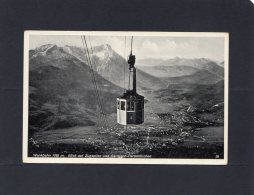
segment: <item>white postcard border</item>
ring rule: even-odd
[[[157,164],[194,165],[227,165],[228,161],[228,93],[229,71],[229,32],[148,32],[142,31],[138,32],[134,31],[69,31],[49,31],[29,30],[24,32],[24,57],[23,61],[24,65],[23,70],[23,148],[22,146],[23,151],[22,155],[24,163],[62,163],[85,164]],[[224,159],[184,159],[140,158],[68,158],[40,157],[28,157],[28,125],[29,103],[28,105],[29,97],[29,35],[78,35],[101,36],[150,36],[173,37],[224,37]]]

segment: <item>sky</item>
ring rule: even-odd
[[[154,37],[142,36],[135,36],[133,40],[133,53],[137,59],[145,59],[149,58],[162,59],[168,59],[177,57],[190,58],[208,58],[213,60],[222,62],[224,59],[224,37],[160,37],[152,36]],[[29,48],[33,49],[42,45],[47,44],[55,44],[58,46],[65,46],[65,45],[82,47],[81,37],[77,35],[30,35],[29,40]],[[117,53],[126,58],[130,52],[130,48],[131,36],[87,36],[91,43],[92,47],[104,44],[109,44]]]

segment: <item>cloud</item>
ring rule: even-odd
[[[183,38],[179,37],[175,38],[170,38],[164,37],[166,38],[150,39],[146,39],[135,49],[137,57],[142,58],[154,58],[167,59],[176,57],[193,58],[209,58],[215,60],[224,60],[224,42],[223,38]]]
[[[150,40],[146,40],[142,43],[141,48],[141,50],[144,51],[149,51],[146,53],[151,52],[157,52],[155,53],[159,52],[160,49],[158,45],[157,44],[157,43],[149,41]]]
[[[161,42],[154,42],[149,40],[145,40],[137,50],[137,55],[139,55],[141,59],[142,58],[162,58],[166,59],[178,56],[181,57],[188,57],[188,55],[190,52],[191,51],[196,50],[196,46],[185,42],[181,43],[177,43],[176,41],[167,39],[165,41]]]

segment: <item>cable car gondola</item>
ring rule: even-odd
[[[135,55],[132,55],[132,48],[131,51],[128,61],[129,67],[129,73],[133,72],[132,73],[133,77],[133,85],[132,90],[126,90],[126,92],[121,96],[117,98],[117,123],[122,124],[120,125],[137,124],[142,124],[144,121],[144,96],[140,95],[136,92],[136,69],[134,65],[135,65]],[[132,47],[132,40],[131,42],[131,49]]]

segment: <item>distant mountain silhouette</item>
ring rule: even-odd
[[[221,77],[214,74],[206,70],[200,70],[193,74],[189,75],[181,76],[177,77],[173,77],[163,78],[168,82],[169,86],[171,84],[201,84],[205,85],[214,84],[222,80],[222,78]]]
[[[154,66],[158,65],[164,61],[163,59],[156,59],[152,58],[149,58],[145,59],[137,59],[137,63],[136,61],[137,67],[142,66],[147,66],[145,67],[150,66]]]
[[[193,74],[199,71],[199,69],[189,66],[176,66],[178,65],[170,66],[158,65],[156,66],[138,66],[138,68],[147,73],[157,77],[176,77],[180,76],[189,75]]]
[[[192,59],[182,58],[177,57],[172,59],[165,60],[156,65],[144,66],[138,66],[139,69],[153,76],[158,77],[178,77],[190,75],[194,74],[202,70],[206,70],[207,71],[214,75],[215,78],[219,76],[222,80],[223,79],[224,71],[224,69],[222,65],[215,62],[211,60],[203,58],[196,59]],[[212,78],[211,79],[213,80],[212,76],[206,79]],[[213,84],[213,81],[209,82]]]
[[[159,64],[159,65],[168,66],[187,66],[195,68],[201,70],[206,70],[212,73],[223,77],[224,73],[224,69],[215,62],[211,60],[204,58],[191,59],[185,58],[181,58],[177,57],[172,59],[166,60]]]

